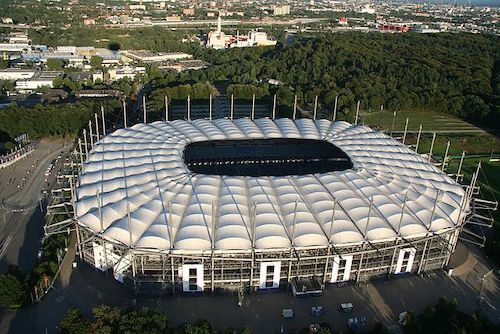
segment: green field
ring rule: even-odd
[[[448,141],[451,143],[449,153],[451,155],[460,155],[464,150],[468,154],[489,154],[493,152],[500,155],[500,140],[498,136],[485,131],[478,127],[465,121],[447,114],[420,110],[413,110],[411,111],[401,111],[397,112],[394,122],[394,128],[395,136],[402,136],[407,118],[409,118],[407,139],[405,143],[411,145],[416,143],[418,128],[422,125],[422,135],[419,147],[419,153],[425,153],[429,152],[432,140],[432,133],[436,132],[437,136],[433,150],[433,155],[443,155]],[[363,120],[364,124],[377,129],[384,130],[389,133],[392,127],[393,117],[393,112],[388,110],[369,113],[363,116]]]
[[[424,131],[460,131],[483,132],[480,128],[463,120],[459,119],[448,114],[422,110],[407,110],[403,111],[397,111],[395,120],[394,131],[403,131],[405,126],[406,118],[409,118],[409,122],[408,131],[418,131],[420,125],[422,125]],[[384,110],[384,111],[371,112],[363,115],[363,120],[366,125],[384,130],[390,130],[392,126],[393,116],[393,111]]]

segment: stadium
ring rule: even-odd
[[[296,119],[227,119],[159,122],[139,124],[113,132],[96,143],[85,160],[72,195],[80,258],[101,271],[111,270],[116,279],[139,292],[158,287],[169,293],[186,292],[269,289],[290,287],[295,294],[318,293],[328,284],[342,284],[411,273],[416,274],[445,267],[455,247],[461,227],[470,212],[470,193],[420,155],[393,138],[364,126],[326,120]]]

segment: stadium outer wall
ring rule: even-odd
[[[391,242],[373,244],[368,242],[348,247],[327,247],[303,249],[295,248],[276,250],[252,250],[241,252],[214,251],[195,253],[164,253],[125,248],[100,238],[91,231],[77,224],[78,246],[77,250],[81,260],[102,271],[112,270],[115,278],[138,293],[150,293],[173,294],[184,292],[222,292],[234,290],[251,291],[284,288],[290,288],[294,291],[302,287],[301,282],[314,282],[313,287],[309,286],[303,290],[322,291],[327,284],[341,286],[347,283],[359,283],[374,279],[382,279],[397,275],[419,274],[446,267],[458,240],[459,227],[445,233],[412,240],[399,240]]]

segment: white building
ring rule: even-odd
[[[60,53],[68,53],[75,54],[77,51],[77,47],[75,46],[57,46],[56,51]]]
[[[134,67],[128,66],[116,69],[110,69],[108,72],[110,80],[115,81],[124,78],[128,78],[132,80],[134,79],[136,75],[146,73],[146,68],[141,66]]]
[[[31,47],[29,44],[25,43],[0,43],[0,51],[11,52],[21,52],[26,51],[31,49]]]
[[[265,32],[253,30],[246,35],[240,35],[238,32],[236,36],[223,33],[221,29],[221,16],[219,16],[218,21],[217,30],[209,32],[208,37],[207,43],[207,47],[216,49],[220,49],[238,47],[272,46],[277,45],[277,40],[269,39],[267,33]]]
[[[121,53],[124,57],[134,60],[144,62],[157,62],[177,60],[186,59],[190,59],[194,57],[189,54],[182,52],[160,52],[156,53],[145,50],[128,50]]]
[[[0,70],[0,80],[9,80],[13,81],[20,80],[24,80],[32,78],[35,75],[36,71],[32,69],[31,69],[9,68],[8,69]]]
[[[207,46],[214,49],[222,49],[226,48],[230,40],[230,36],[226,36],[224,32],[221,29],[222,24],[221,17],[220,13],[218,18],[217,25],[217,30],[215,31],[211,31],[208,33],[208,37]]]
[[[38,72],[30,78],[16,81],[15,89],[22,92],[29,92],[45,86],[51,88],[53,87],[53,80],[57,77],[62,76],[63,72],[51,71],[41,71],[43,72]]]
[[[282,6],[274,6],[273,9],[273,14],[276,16],[289,15],[290,13],[290,6],[288,5],[284,5]]]

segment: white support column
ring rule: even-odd
[[[92,126],[91,120],[89,120],[89,127],[90,143],[90,147],[91,151],[94,145],[93,131]]]
[[[393,113],[392,125],[391,126],[390,135],[392,138],[394,129],[395,123],[395,121],[397,113],[395,110]]]
[[[318,96],[315,97],[314,107],[313,116],[313,120],[316,120],[317,114],[318,98]]]
[[[212,119],[212,94],[210,94],[209,97],[209,120],[211,123]]]
[[[420,142],[422,129],[422,124],[420,124],[418,133],[417,138],[415,149],[415,152],[418,153],[418,150]]]
[[[187,98],[187,121],[190,122],[191,120],[190,102],[190,95],[188,95]]]
[[[435,133],[434,131],[432,140],[429,153],[428,157],[428,161],[430,162],[432,158],[432,154],[435,141],[436,137],[436,131]]]
[[[409,117],[406,118],[406,119],[404,131],[403,137],[402,141],[403,145],[405,144],[407,133],[409,121]]]
[[[234,95],[232,94],[231,93],[230,109],[230,120],[233,120],[234,118]]]
[[[358,123],[359,116],[360,106],[360,100],[358,100],[356,110],[355,121],[355,125],[359,124]]]
[[[168,101],[168,97],[166,94],[164,98],[165,102],[165,120],[168,121],[169,121],[169,112]]]
[[[88,157],[88,146],[87,137],[87,133],[86,129],[83,129],[84,142],[85,156],[85,161]],[[83,164],[82,167],[83,169]]]
[[[277,98],[276,93],[273,98],[272,115],[272,116],[273,121],[276,117],[276,108]]]
[[[127,128],[127,116],[126,103],[126,99],[123,99],[122,103],[123,109],[124,126],[124,128]]]
[[[147,123],[147,118],[146,101],[144,94],[142,97],[143,116],[143,122],[146,123]]]
[[[450,146],[450,141],[448,141],[447,144],[445,151],[445,155],[444,153],[441,169],[441,171],[444,172],[446,164],[446,162]]]
[[[294,100],[293,112],[292,119],[294,120],[296,119],[297,109],[297,95],[295,95]]]
[[[255,94],[253,94],[252,99],[252,103],[251,116],[251,120],[254,120],[255,118]]]
[[[465,149],[462,153],[462,154],[459,165],[456,177],[456,182],[458,183],[459,180],[461,176],[461,171],[463,164],[463,163],[465,156],[465,152],[466,154]]]
[[[104,137],[106,136],[106,132],[105,117],[104,106],[101,106],[101,118],[102,122],[103,136]]]
[[[84,163],[83,156],[82,147],[82,143],[80,138],[78,138],[78,142],[80,158],[80,168],[83,168],[83,161]]]
[[[96,132],[96,140],[98,141],[100,140],[99,125],[97,113],[94,114],[95,118]]]
[[[335,100],[333,115],[332,120],[334,123],[336,120],[337,113],[338,99],[338,95],[336,95]]]

